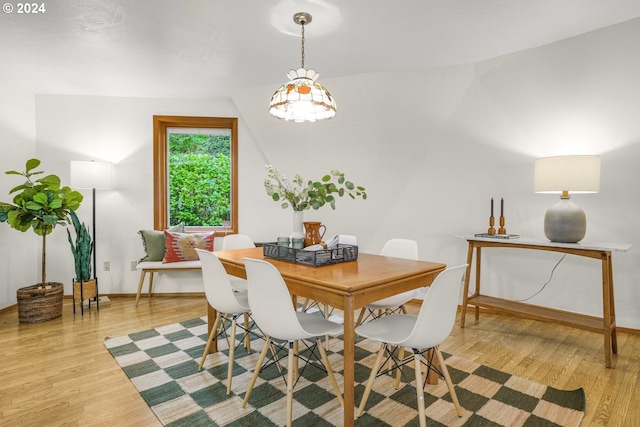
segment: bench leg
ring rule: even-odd
[[[140,298],[141,292],[143,285],[145,276],[147,272],[146,270],[141,270],[141,273],[138,287],[137,291],[136,300],[136,306],[137,308],[138,304]]]
[[[149,282],[148,297],[151,298],[152,292],[153,281],[154,273],[152,270],[150,273],[149,271]]]

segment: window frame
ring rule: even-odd
[[[154,229],[163,230],[169,227],[168,164],[167,128],[206,128],[231,129],[231,227],[188,227],[188,231],[213,231],[221,235],[234,234],[238,233],[238,118],[230,118],[183,116],[169,116],[153,115],[153,128],[154,138],[153,147],[154,187]]]

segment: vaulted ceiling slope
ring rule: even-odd
[[[0,17],[0,78],[36,94],[57,94],[190,98],[229,97],[234,90],[242,87],[271,84],[275,87],[284,82],[287,70],[300,66],[300,28],[291,20],[294,12],[307,11],[313,15],[313,22],[306,27],[305,65],[320,72],[322,79],[376,72],[419,69],[475,62],[542,45],[632,19],[640,16],[640,2],[636,0],[351,0],[347,1],[327,0],[233,1],[215,0],[67,0],[40,2],[45,7],[37,13],[18,13],[17,4],[9,1]]]

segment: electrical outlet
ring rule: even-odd
[[[103,271],[110,271],[110,261],[104,261],[103,264]]]
[[[131,271],[136,271],[137,269],[137,267],[138,261],[131,261],[130,266]]]

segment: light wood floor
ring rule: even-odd
[[[205,315],[206,309],[204,297],[153,297],[150,301],[144,298],[136,309],[134,297],[112,298],[110,306],[102,306],[98,314],[93,308],[82,315],[72,313],[71,301],[65,300],[63,318],[39,324],[19,324],[16,311],[11,309],[0,312],[0,426],[160,426],[159,422],[102,344],[104,339]],[[587,396],[587,410],[582,426],[640,426],[640,336],[622,333],[618,335],[619,355],[614,357],[614,369],[604,368],[601,335],[561,326],[482,313],[479,323],[471,322],[462,330],[457,324],[451,336],[442,347],[447,352],[514,374],[563,389],[584,388]]]

